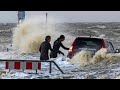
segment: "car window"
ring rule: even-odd
[[[92,48],[99,49],[102,47],[102,40],[101,39],[91,38],[77,38],[75,42],[75,43],[74,47],[77,48],[86,48],[84,47],[88,48]]]

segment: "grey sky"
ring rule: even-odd
[[[56,21],[57,22],[120,22],[120,11],[26,11],[26,18],[30,18],[28,17],[32,18],[32,17],[37,15],[38,16],[42,16],[44,17],[46,12],[48,12],[48,18],[51,17],[53,17]],[[7,22],[17,22],[17,11],[0,11],[0,22],[6,23]]]

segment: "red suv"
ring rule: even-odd
[[[112,53],[116,52],[114,50],[114,48],[111,42],[107,40],[102,38],[92,37],[77,37],[74,41],[70,48],[68,53],[68,57],[71,58],[78,52],[82,50],[86,50],[94,52],[92,53],[95,54],[95,52],[96,52],[102,48],[106,48],[107,50],[107,52]]]

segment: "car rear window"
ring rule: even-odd
[[[73,48],[91,48],[100,49],[102,46],[102,39],[92,38],[76,38],[76,39],[73,46],[75,47]]]

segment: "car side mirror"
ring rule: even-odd
[[[116,49],[115,52],[116,53],[120,53],[120,49]]]

